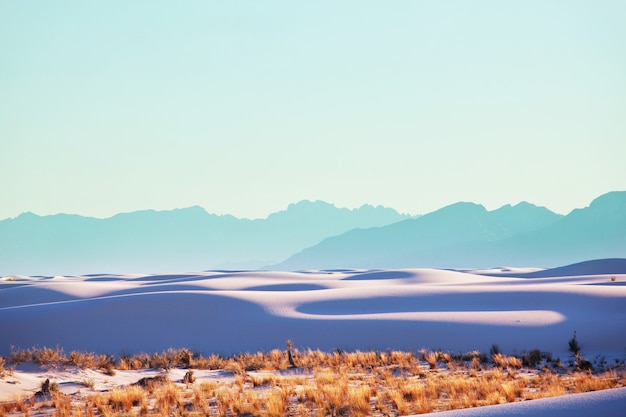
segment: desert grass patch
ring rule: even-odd
[[[514,356],[507,356],[501,353],[496,353],[491,357],[495,365],[501,368],[520,369],[522,368],[522,361],[518,358]]]
[[[122,355],[117,363],[111,357],[79,352],[67,356],[59,348],[37,353],[30,349],[25,353],[16,352],[16,356],[46,358],[57,363],[67,363],[77,366],[101,369],[103,363],[113,364],[118,367],[142,369],[152,367],[163,370],[159,375],[143,378],[131,385],[114,388],[111,392],[51,397],[59,415],[109,416],[136,415],[225,416],[252,415],[262,417],[289,415],[298,416],[369,416],[415,414],[489,405],[626,386],[626,370],[623,364],[608,372],[580,371],[574,364],[568,368],[550,369],[546,355],[538,351],[517,357],[492,352],[491,359],[479,352],[453,354],[440,351],[346,351],[291,350],[292,358],[300,367],[292,372],[287,351],[277,349],[267,352],[243,353],[227,357],[217,355],[203,356],[185,349],[172,349],[154,354]],[[33,410],[28,401],[0,407],[5,416],[14,413],[27,414]],[[191,369],[222,369],[231,374],[219,380],[205,378],[201,372],[192,373]],[[200,375],[194,379],[172,381],[172,367],[187,369],[188,375]],[[83,385],[89,388],[91,380],[84,380]]]
[[[414,376],[398,375],[380,370],[352,372],[343,369],[337,374],[332,367],[322,368],[312,375],[295,377],[272,374],[271,378],[265,379],[266,375],[250,376],[224,382],[212,381],[201,382],[188,386],[167,382],[151,388],[134,385],[116,388],[106,394],[97,394],[85,400],[85,406],[80,408],[82,415],[114,416],[129,415],[210,415],[230,417],[239,415],[270,416],[294,415],[307,416],[351,415],[355,416],[415,414],[489,405],[608,388],[625,385],[623,374],[612,372],[600,375],[577,372],[559,374],[536,370],[532,374],[512,373],[496,366],[487,366],[475,376],[460,366],[456,372],[441,370],[434,372],[426,371]],[[67,400],[56,407],[75,416],[79,409],[70,407]],[[8,414],[19,406],[15,406],[4,412]]]
[[[128,412],[134,407],[140,406],[145,399],[146,395],[142,387],[135,385],[123,388],[114,388],[109,395],[108,403],[112,410],[117,411],[123,411]]]
[[[422,349],[421,351],[420,349],[420,354],[423,360],[427,362],[431,370],[437,368],[437,362],[439,358],[439,352],[429,351],[424,350],[426,349]]]
[[[0,378],[4,378],[8,376],[12,376],[14,373],[14,369],[9,364],[8,366],[7,360],[3,357],[0,356]]]

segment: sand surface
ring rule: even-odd
[[[517,353],[538,348],[566,361],[570,359],[567,343],[575,330],[585,358],[596,361],[626,358],[626,270],[619,274],[592,274],[587,264],[584,273],[552,273],[534,268],[497,268],[486,270],[439,270],[431,269],[310,271],[288,272],[258,271],[207,271],[164,275],[152,274],[119,275],[105,274],[45,277],[3,277],[0,281],[0,355],[9,356],[12,347],[61,346],[66,352],[76,350],[115,354],[163,351],[171,347],[186,347],[194,351],[227,355],[240,352],[284,348],[286,340],[291,339],[296,347],[328,350],[441,349],[452,352],[487,351],[496,343],[504,353]],[[438,414],[444,416],[538,415],[539,410],[553,410],[550,417],[590,414],[585,410],[593,403],[598,415],[615,415],[616,403],[623,411],[626,396],[624,388],[600,393],[492,407]],[[119,371],[114,380],[92,370],[54,370],[26,369],[18,367],[11,381],[5,378],[0,387],[0,397],[8,398],[16,393],[36,390],[48,374],[60,381],[95,380],[98,390],[136,381],[143,375]],[[225,378],[219,371],[199,371],[199,378]],[[70,391],[80,389],[69,382],[60,388]]]
[[[543,399],[476,408],[425,414],[419,416],[456,417],[495,417],[506,416],[529,417],[586,417],[591,416],[614,417],[624,417],[626,408],[626,388],[615,389]]]
[[[98,274],[62,277],[5,277],[0,282],[0,355],[9,355],[11,347],[60,346],[67,350],[83,350],[112,354],[162,351],[170,347],[186,347],[208,353],[230,354],[239,352],[282,348],[289,338],[300,348],[357,350],[374,349],[442,349],[453,352],[486,351],[495,343],[507,354],[537,348],[567,357],[567,343],[575,330],[585,355],[624,356],[626,349],[626,274],[565,276],[537,278],[519,278],[508,276],[481,275],[482,271],[458,271],[427,269],[403,270],[355,270],[280,272],[265,271],[199,272],[170,275],[118,275]],[[521,275],[528,271],[519,269]]]

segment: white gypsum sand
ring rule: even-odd
[[[0,355],[9,355],[10,347],[61,346],[67,351],[80,350],[111,354],[160,351],[171,347],[186,347],[208,353],[232,354],[238,352],[283,348],[286,339],[294,340],[296,347],[351,350],[362,349],[442,349],[454,352],[477,350],[485,352],[495,343],[507,354],[538,348],[566,359],[569,341],[575,331],[586,355],[621,356],[626,346],[626,275],[595,275],[531,278],[480,275],[476,273],[428,269],[402,270],[271,272],[204,272],[170,275],[97,275],[3,279],[0,283]]]
[[[506,416],[529,417],[586,417],[591,416],[614,417],[623,417],[626,409],[626,387],[607,390],[541,399],[468,409],[456,410],[425,414],[421,414],[422,417],[432,416],[441,417],[495,417]]]
[[[9,356],[11,347],[60,346],[67,352],[75,350],[114,354],[162,351],[170,347],[185,347],[208,354],[215,352],[226,355],[247,351],[282,349],[287,339],[293,339],[297,347],[327,350],[441,349],[454,352],[487,351],[495,343],[506,353],[519,353],[537,348],[566,360],[571,357],[567,343],[575,330],[585,357],[623,358],[626,345],[626,274],[575,274],[543,273],[541,278],[515,277],[538,269],[496,268],[482,271],[458,271],[425,269],[379,270],[204,272],[163,275],[119,275],[99,274],[65,277],[6,277],[0,281],[0,355]],[[130,383],[158,371],[118,371],[114,378],[92,370],[38,370],[19,365],[12,379],[20,384],[3,384],[0,390],[1,398],[36,390],[45,375],[60,381],[92,381],[99,390]],[[199,379],[229,378],[220,371],[198,371]],[[181,380],[183,370],[173,370],[172,378]],[[69,392],[78,389],[69,382],[61,389]]]

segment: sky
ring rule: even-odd
[[[491,209],[525,200],[564,214],[611,190],[626,190],[626,1],[527,0],[521,1],[250,1],[66,1],[0,0],[0,220],[28,211],[43,215],[63,212],[99,217],[143,209],[162,210],[199,205],[212,213],[259,219],[301,200],[323,200],[349,209],[366,204],[390,206],[403,213],[424,214],[460,200],[480,203]]]

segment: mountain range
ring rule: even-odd
[[[597,198],[587,207],[574,210],[565,216],[558,215],[545,208],[526,203],[505,207],[489,212],[481,205],[470,203],[457,203],[418,218],[405,220],[391,225],[363,230],[353,230],[338,236],[330,237],[313,247],[308,248],[271,267],[278,269],[382,268],[427,267],[445,268],[456,267],[474,267],[479,268],[508,265],[548,267],[569,264],[589,259],[626,257],[626,192],[611,192]]]
[[[290,270],[313,269],[430,267],[441,268],[511,266],[552,267],[596,258],[626,258],[626,191],[614,191],[598,197],[587,207],[575,210],[564,216],[526,202],[489,211],[479,204],[460,202],[418,217],[400,214],[391,208],[366,206],[351,210],[320,201],[302,201],[263,219],[254,220],[211,214],[199,207],[161,211],[148,210],[121,214],[105,219],[63,214],[44,216],[28,213],[0,221],[0,275],[50,275],[96,273],[166,272],[217,269],[271,269]]]
[[[0,274],[50,275],[93,273],[164,272],[216,269],[256,269],[268,264],[278,262],[303,249],[318,243],[328,236],[338,235],[351,229],[381,226],[411,218],[392,209],[379,206],[364,205],[356,209],[339,208],[322,201],[302,201],[291,205],[285,210],[270,214],[267,218],[254,220],[211,214],[201,207],[194,207],[164,211],[147,210],[120,214],[104,219],[64,214],[41,216],[31,213],[24,213],[15,218],[0,220]]]

